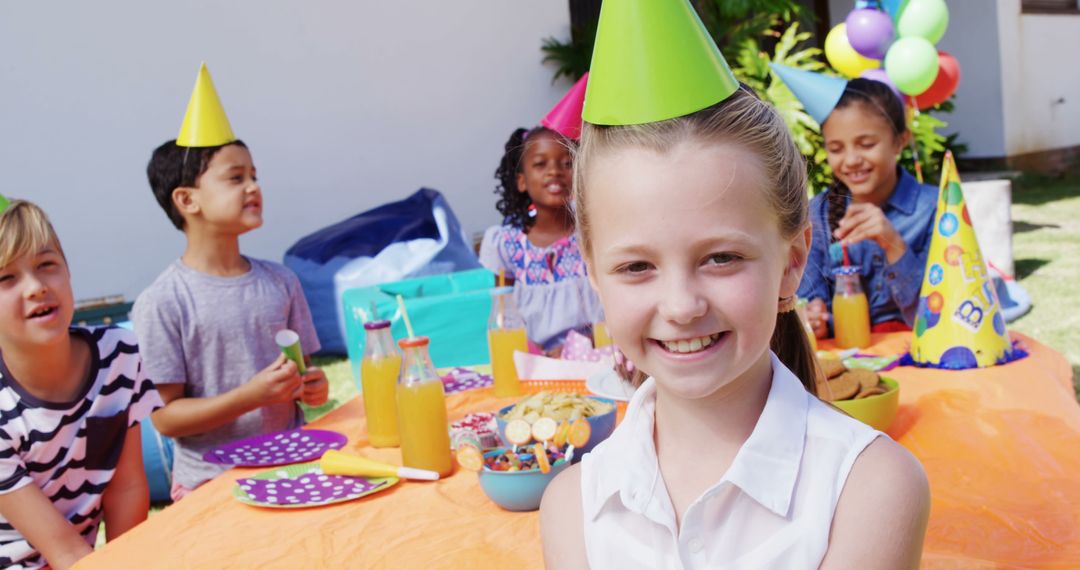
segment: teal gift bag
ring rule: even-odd
[[[366,338],[362,324],[365,318],[371,319],[372,306],[380,319],[391,320],[391,332],[396,341],[405,338],[407,333],[395,296],[400,294],[405,300],[415,334],[430,337],[429,353],[436,367],[464,366],[488,363],[490,359],[487,341],[487,330],[491,301],[490,291],[495,285],[495,276],[485,268],[467,271],[423,277],[346,290],[342,297],[344,311],[347,349],[355,381],[359,390],[360,366]]]

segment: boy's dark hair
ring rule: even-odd
[[[892,129],[894,136],[900,136],[907,130],[903,103],[888,85],[879,81],[863,78],[850,79],[834,109],[844,108],[856,103],[862,103],[866,108],[877,112],[883,116]],[[837,179],[829,190],[828,197],[828,223],[830,236],[836,229],[839,222],[845,214],[850,201],[851,191]]]
[[[236,145],[247,148],[241,140],[232,141],[223,145],[208,147],[182,147],[177,145],[175,139],[167,142],[155,149],[147,166],[147,176],[155,198],[175,227],[180,230],[184,231],[184,219],[174,205],[172,198],[173,191],[180,187],[195,187],[200,176],[204,173],[215,154],[225,146]]]
[[[499,181],[494,192],[500,197],[495,206],[503,216],[503,224],[519,228],[527,233],[529,229],[535,223],[535,219],[528,214],[532,201],[527,192],[520,192],[517,183],[517,176],[522,170],[522,161],[527,142],[534,137],[542,133],[550,133],[560,140],[564,138],[553,130],[541,126],[530,130],[519,128],[514,131],[505,145],[505,152],[495,173],[495,178]]]

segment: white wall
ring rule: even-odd
[[[1006,107],[1007,122],[1009,126],[1007,150],[1009,155],[1021,154],[1052,149],[1080,146],[1080,69],[1077,57],[1080,52],[1080,15],[1020,15],[1018,20],[1019,32],[1016,50],[1019,55],[1013,74],[1019,80],[1014,86],[1018,96],[1017,104]]]
[[[444,192],[467,229],[478,230],[496,221],[493,173],[508,135],[515,127],[536,124],[570,84],[551,84],[552,69],[541,65],[540,40],[547,36],[569,37],[569,14],[564,0],[316,0],[297,2],[248,0],[164,2],[102,0],[95,2],[3,2],[0,11],[0,193],[36,201],[51,215],[70,259],[78,299],[120,292],[131,299],[182,251],[183,240],[154,201],[144,175],[152,148],[176,136],[200,61],[207,61],[234,130],[251,147],[265,193],[264,226],[241,239],[244,252],[277,261],[300,236],[369,208],[407,195],[424,185]]]

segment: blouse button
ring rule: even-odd
[[[699,538],[695,537],[690,540],[688,544],[690,551],[695,554],[701,552],[703,545],[703,541]]]
[[[880,254],[875,254],[873,258],[873,261],[875,265],[882,265],[882,258]]]

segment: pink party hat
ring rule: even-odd
[[[570,89],[563,97],[549,112],[541,121],[541,125],[555,131],[572,140],[576,140],[580,138],[582,122],[582,113],[588,77],[587,71]]]

